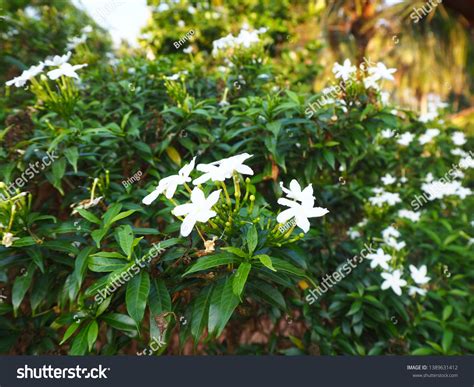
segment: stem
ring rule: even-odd
[[[196,229],[199,235],[203,241],[204,242],[206,242],[206,240],[203,236],[200,230],[199,229],[197,225],[196,228]]]
[[[234,195],[236,199],[235,208],[238,209],[239,207],[241,195],[240,184],[240,179],[238,174],[234,172],[233,176],[234,186]]]
[[[184,186],[189,193],[190,193],[191,195],[192,191],[188,184],[186,183],[184,183]]]
[[[230,206],[231,204],[231,200],[225,185],[224,182],[220,182],[221,187],[222,186],[226,199],[227,204]]]

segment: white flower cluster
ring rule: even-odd
[[[428,195],[429,200],[441,199],[446,196],[457,196],[462,199],[464,199],[468,196],[472,194],[472,191],[468,188],[463,187],[459,181],[442,181],[443,179],[435,180],[428,182],[423,183],[421,187],[424,192]]]
[[[87,40],[87,35],[91,33],[93,30],[92,26],[88,25],[81,29],[81,35],[79,36],[73,37],[69,39],[65,49],[70,50],[74,49],[79,45],[85,43]]]
[[[446,103],[442,102],[439,96],[433,94],[429,94],[427,98],[427,112],[419,116],[419,121],[425,123],[435,120],[439,115],[439,110],[445,108],[449,105]]]
[[[329,212],[326,208],[318,207],[314,207],[315,198],[313,195],[313,191],[312,184],[310,184],[302,190],[300,185],[294,178],[290,183],[290,189],[285,188],[281,182],[280,186],[288,198],[279,198],[278,203],[289,208],[281,212],[277,217],[277,221],[280,223],[284,223],[294,217],[297,226],[301,228],[305,233],[309,231],[310,225],[308,218],[323,216]]]
[[[384,230],[382,231],[382,235],[384,243],[388,246],[396,250],[396,251],[400,251],[402,249],[407,245],[404,241],[399,242],[396,238],[400,238],[400,233],[395,227],[391,226],[389,226]]]
[[[401,202],[401,199],[399,194],[386,191],[382,188],[374,188],[373,191],[376,195],[368,199],[371,204],[375,206],[375,205],[381,207],[385,204],[392,206],[396,204]]]
[[[403,293],[401,288],[406,286],[408,282],[402,278],[402,271],[398,269],[393,270],[388,263],[393,259],[389,254],[386,254],[382,248],[378,248],[376,253],[368,254],[367,259],[371,260],[370,267],[373,268],[379,267],[385,271],[381,273],[381,276],[384,280],[380,289],[385,290],[391,288],[399,297]],[[412,281],[417,285],[424,285],[428,283],[430,279],[427,275],[427,269],[426,265],[422,265],[419,269],[412,265],[411,265],[409,266]],[[426,290],[418,286],[409,285],[409,295],[411,296],[417,294],[422,296],[426,295]]]
[[[257,30],[251,31],[245,28],[242,29],[237,37],[235,37],[231,34],[217,40],[213,41],[213,49],[212,53],[214,56],[218,54],[219,51],[224,51],[230,48],[242,47],[247,48],[256,43],[260,42],[259,35],[264,33],[268,30],[263,27]]]
[[[244,175],[254,175],[253,170],[243,162],[253,155],[244,153],[208,164],[198,164],[196,170],[203,172],[201,176],[193,180],[194,188],[191,193],[191,203],[176,206],[171,212],[176,216],[185,216],[180,231],[182,236],[188,236],[197,222],[204,223],[218,214],[212,208],[219,199],[221,190],[214,191],[206,198],[198,186],[209,181],[216,182],[223,182],[237,173]],[[302,190],[297,180],[291,180],[290,189],[286,189],[281,185],[282,189],[286,194],[288,198],[282,198],[277,202],[289,208],[278,214],[277,221],[283,223],[294,217],[296,224],[306,233],[309,229],[309,223],[308,218],[324,216],[329,211],[324,208],[314,206],[313,190],[311,184]],[[169,176],[161,180],[156,188],[141,201],[148,206],[164,192],[167,199],[172,199],[178,186],[191,182],[190,174],[194,170],[195,157],[191,162],[180,169],[177,175]]]
[[[366,88],[373,88],[380,91],[380,87],[377,82],[382,80],[386,80],[393,81],[394,79],[393,75],[397,70],[393,68],[387,68],[385,64],[381,62],[377,62],[374,66],[370,66],[366,69],[369,75],[369,76],[364,79],[364,84]],[[342,65],[336,62],[333,66],[332,70],[334,74],[337,79],[341,78],[342,80],[347,81],[353,77],[356,74],[357,68],[356,66],[352,65],[350,60],[346,59]],[[387,101],[388,95],[383,97]]]
[[[23,87],[27,82],[32,80],[34,77],[43,72],[45,67],[58,67],[55,69],[47,72],[47,75],[52,81],[62,76],[71,77],[76,79],[80,79],[75,71],[87,66],[87,64],[73,65],[67,63],[71,56],[71,51],[62,56],[54,55],[56,56],[46,58],[44,62],[42,60],[37,66],[32,66],[27,70],[23,71],[21,75],[6,82],[7,86]]]

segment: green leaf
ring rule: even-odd
[[[247,236],[247,242],[249,251],[249,255],[252,255],[258,243],[258,234],[255,226],[253,225],[248,229]]]
[[[230,247],[223,247],[222,250],[227,251],[231,253],[240,257],[244,258],[248,257],[248,254],[244,252],[244,251],[239,248],[228,246]]]
[[[107,233],[108,231],[108,227],[106,227],[102,229],[94,230],[91,234],[91,235],[96,244],[97,248],[100,248],[100,243],[101,241]]]
[[[233,291],[236,296],[240,297],[244,288],[246,282],[251,269],[251,264],[249,263],[241,263],[236,272],[234,277],[233,284]]]
[[[76,259],[74,263],[75,265],[74,273],[75,279],[79,287],[81,286],[87,267],[88,258],[92,251],[94,251],[94,247],[87,247],[82,250],[81,250]]]
[[[453,339],[453,333],[451,330],[447,329],[448,330],[444,330],[443,334],[442,343],[442,347],[445,354],[448,353],[449,350],[451,346]]]
[[[325,149],[323,151],[323,156],[328,163],[331,167],[333,170],[335,166],[335,160],[334,155],[332,152]]]
[[[126,304],[127,310],[129,314],[138,326],[143,318],[147,302],[150,289],[150,279],[147,271],[142,271],[137,275],[131,279],[127,286],[126,295]]]
[[[127,210],[127,211],[117,214],[119,215],[114,216],[110,222],[110,224],[112,224],[117,221],[125,218],[129,216],[135,212],[137,211],[135,210]]]
[[[272,261],[274,268],[278,271],[286,272],[294,275],[298,277],[300,277],[308,279],[312,284],[315,288],[316,286],[313,280],[306,275],[305,271],[284,260],[280,259],[281,258],[272,257]]]
[[[219,324],[221,317],[220,313],[222,293],[224,288],[225,282],[220,281],[214,288],[212,292],[209,309],[208,326],[208,331],[211,335],[215,333],[216,329],[218,329]]]
[[[362,306],[362,302],[361,301],[357,301],[353,303],[349,311],[349,312],[345,315],[350,316],[356,313],[360,310]]]
[[[91,271],[98,272],[110,272],[124,268],[128,264],[124,260],[120,259],[108,258],[97,256],[90,256],[88,262],[88,266]]]
[[[132,228],[128,225],[126,225],[119,228],[118,228],[116,233],[119,244],[122,250],[125,254],[127,257],[127,259],[130,259],[133,249],[134,237]]]
[[[421,347],[423,348],[419,348],[411,352],[411,355],[430,355],[434,353],[434,352],[431,348],[425,347]]]
[[[209,286],[199,293],[195,301],[193,306],[191,326],[191,332],[196,343],[197,343],[202,334],[204,328],[207,324],[208,313],[210,300],[212,291],[212,286]]]
[[[86,327],[79,331],[78,335],[74,338],[69,354],[74,356],[83,355],[87,352],[88,346],[88,330],[89,326],[86,326]]]
[[[224,265],[232,263],[237,262],[236,258],[233,255],[221,253],[222,254],[217,254],[205,256],[201,258],[187,271],[183,275],[183,277],[192,273],[204,270],[218,266]]]
[[[219,324],[217,332],[217,337],[221,334],[232,315],[235,309],[239,303],[239,299],[233,292],[233,281],[234,277],[232,274],[226,281],[221,294],[221,300],[219,310]]]
[[[78,148],[74,146],[64,150],[64,153],[67,159],[73,168],[75,173],[77,173],[78,172],[77,167],[77,163],[79,155]]]
[[[253,294],[260,298],[271,305],[281,310],[286,310],[286,305],[285,300],[282,294],[274,287],[262,281],[255,282],[249,283],[249,291]]]
[[[88,350],[91,351],[96,341],[98,334],[98,325],[96,321],[94,320],[89,324],[87,337],[88,345]]]
[[[92,223],[99,224],[100,226],[101,222],[100,219],[90,212],[84,209],[77,209],[77,212],[84,218]]]
[[[122,205],[119,203],[115,203],[109,207],[107,211],[103,216],[103,221],[106,226],[110,226],[112,222],[112,219],[116,217],[120,212],[121,208],[122,210]]]
[[[66,169],[66,160],[64,159],[60,159],[55,161],[52,165],[52,183],[55,188],[64,196],[64,192],[61,186],[61,180],[63,177],[65,173]]]
[[[452,305],[447,305],[443,310],[442,318],[444,322],[445,321],[452,315],[453,309]]]
[[[128,315],[116,313],[111,313],[102,316],[101,319],[105,322],[110,326],[116,329],[124,331],[135,331],[136,327],[135,322]]]
[[[272,260],[271,257],[265,254],[261,254],[256,256],[253,258],[258,258],[263,265],[269,269],[276,272],[277,271],[273,266]]]
[[[172,311],[171,298],[164,281],[160,279],[156,279],[151,282],[151,288],[149,298],[149,304],[152,314],[156,316],[164,312]]]
[[[62,340],[59,345],[61,345],[69,339],[74,333],[77,330],[80,325],[80,323],[75,323],[77,322],[73,323],[67,328]]]
[[[15,281],[13,285],[12,294],[12,303],[15,317],[16,317],[17,311],[30,286],[36,266],[32,263],[30,263],[25,274],[16,277]]]

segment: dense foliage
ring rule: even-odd
[[[95,28],[77,32],[89,35],[66,54],[65,43],[47,54],[60,56],[32,71],[4,89],[1,115],[4,127],[0,133],[0,296],[0,352],[14,354],[142,354],[145,349],[154,354],[204,353],[211,354],[465,354],[473,352],[473,240],[474,228],[472,192],[473,139],[444,118],[444,105],[432,96],[428,113],[422,115],[390,104],[383,89],[393,72],[379,62],[336,65],[331,87],[313,95],[304,83],[319,73],[316,56],[319,44],[312,42],[300,58],[279,44],[287,16],[246,17],[250,24],[228,36],[212,9],[179,5],[179,12],[159,5],[153,17],[171,25],[182,19],[185,24],[178,30],[153,30],[142,50],[118,57],[100,53],[107,43],[93,43],[100,35]],[[202,21],[189,41],[178,49],[172,44],[189,31],[186,17]],[[25,56],[17,75],[45,58]],[[197,184],[190,182],[211,171],[211,177]],[[177,181],[176,193],[166,191],[170,181]],[[184,216],[193,216],[192,230],[185,226]],[[231,14],[243,12],[230,7]]]

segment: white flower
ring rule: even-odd
[[[294,217],[297,226],[301,228],[305,233],[308,232],[310,227],[309,218],[318,217],[323,216],[329,212],[326,208],[318,207],[314,207],[314,198],[306,198],[301,204],[295,201],[290,200],[285,198],[280,198],[278,201],[279,204],[289,207],[289,208],[281,212],[277,217],[277,221],[282,224],[286,223],[289,220]]]
[[[190,46],[184,49],[183,50],[184,53],[189,54],[193,52],[193,48],[194,47]]]
[[[459,161],[459,167],[463,169],[474,168],[474,159],[470,156],[466,156]]]
[[[234,171],[246,175],[253,175],[254,173],[251,168],[243,164],[245,160],[253,156],[253,155],[246,153],[223,159],[209,164],[199,164],[196,169],[204,173],[203,175],[193,181],[194,185],[202,184],[209,180],[216,181],[223,181],[228,178],[231,178]]]
[[[411,274],[411,276],[415,283],[419,284],[419,285],[428,283],[430,279],[431,278],[426,276],[427,272],[427,269],[426,265],[422,265],[419,269],[412,265],[409,266],[409,267]]]
[[[180,27],[181,28],[185,26],[185,22],[183,20],[179,20],[177,24],[179,28]]]
[[[384,185],[390,185],[396,182],[396,178],[387,173],[384,177],[381,178],[382,181]]]
[[[180,169],[177,175],[173,175],[162,179],[159,183],[155,190],[145,197],[142,201],[145,205],[149,205],[158,198],[159,195],[165,192],[166,198],[171,199],[176,191],[178,186],[191,181],[190,174],[194,168],[195,162],[196,157],[194,157],[191,162]]]
[[[71,55],[71,51],[69,51],[64,55],[62,56],[56,55],[50,59],[47,58],[44,63],[45,63],[46,66],[60,66],[65,63],[70,59]]]
[[[425,180],[425,182],[429,183],[433,181],[434,179],[434,177],[432,173],[430,172],[426,175]]]
[[[376,90],[379,90],[380,88],[380,87],[377,82],[377,80],[374,76],[371,76],[364,78],[364,85],[366,89],[373,88]]]
[[[333,68],[332,70],[335,75],[336,78],[341,78],[345,81],[347,81],[356,70],[356,66],[352,65],[350,60],[346,59],[341,66],[338,62],[334,63]]]
[[[390,93],[382,91],[383,92],[380,92],[381,101],[383,105],[387,105],[389,101]]]
[[[190,14],[195,14],[196,12],[196,8],[192,7],[194,6],[189,6],[188,9],[187,9]]]
[[[44,67],[44,63],[40,62],[37,66],[32,66],[28,69],[23,71],[21,75],[11,80],[6,82],[7,87],[8,86],[15,85],[15,87],[21,87],[25,85],[27,81],[31,80],[34,77],[43,71]]]
[[[48,77],[52,80],[54,80],[62,76],[73,77],[71,78],[80,79],[75,71],[82,68],[87,66],[87,64],[75,65],[74,66],[68,63],[64,63],[56,69],[52,70],[47,73]]]
[[[400,270],[396,269],[391,273],[384,272],[386,273],[381,273],[382,278],[386,280],[382,283],[381,288],[383,290],[387,290],[385,289],[391,288],[399,297],[402,293],[401,287],[407,286],[407,282],[403,279],[401,279],[401,274]]]
[[[87,25],[81,29],[81,32],[84,34],[88,34],[92,32],[93,31],[93,27],[91,25]]]
[[[428,199],[430,200],[441,199],[446,196],[454,195],[458,196],[462,199],[464,199],[471,194],[471,189],[463,187],[459,181],[445,182],[440,180],[436,180],[431,182],[422,184],[421,188],[429,195]]]
[[[3,236],[2,243],[4,246],[8,248],[8,247],[12,246],[13,242],[16,240],[21,239],[17,237],[14,237],[12,233],[8,232],[5,232]]]
[[[405,183],[409,180],[404,176],[403,175],[400,179],[400,182],[404,184]]]
[[[464,133],[460,132],[454,132],[452,136],[452,140],[455,145],[460,146],[464,145],[466,142],[465,136]]]
[[[399,242],[394,238],[391,237],[386,239],[385,242],[387,245],[387,246],[391,247],[397,251],[399,251],[402,249],[406,246],[406,243],[403,241]]]
[[[388,69],[383,62],[378,62],[375,67],[370,67],[368,70],[369,74],[371,74],[375,79],[376,80],[384,79],[392,81],[394,80],[394,78],[392,74],[398,71],[394,68]]]
[[[368,253],[367,258],[371,260],[370,267],[375,269],[378,265],[379,266],[385,270],[389,270],[389,266],[388,263],[391,259],[391,255],[385,254],[382,248],[378,248],[376,252],[376,253],[369,254]]]
[[[413,134],[409,132],[404,132],[397,141],[397,143],[404,146],[408,146],[413,140],[414,139],[414,135]]]
[[[398,216],[402,218],[406,218],[412,221],[412,222],[416,222],[419,221],[421,214],[421,213],[416,212],[408,210],[403,209],[398,211]]]
[[[286,194],[287,198],[297,200],[302,202],[306,200],[314,199],[313,195],[313,191],[312,184],[310,184],[302,190],[300,184],[294,178],[290,183],[290,190],[284,187],[282,182],[280,182],[280,186],[283,192]]]
[[[215,55],[221,50],[225,50],[229,48],[242,47],[247,48],[256,43],[260,41],[258,35],[266,31],[266,29],[261,29],[254,31],[249,31],[243,27],[237,37],[235,37],[231,34],[228,35],[217,40],[213,41],[213,49],[212,53]]]
[[[392,137],[394,136],[396,132],[391,130],[392,129],[384,129],[383,131],[382,129],[381,135],[383,138],[387,138],[387,139]]]
[[[156,11],[158,12],[162,12],[167,11],[170,9],[169,5],[166,3],[160,3],[159,6],[156,7]]]
[[[355,230],[349,229],[348,234],[350,238],[351,239],[353,240],[359,238],[361,235],[359,231]]]
[[[452,150],[451,149],[451,154],[454,155],[463,157],[467,156],[467,152],[460,148],[456,148]]]
[[[396,203],[400,203],[401,201],[400,195],[397,193],[386,192],[384,189],[378,188],[376,188],[373,190],[375,194],[376,192],[376,196],[368,199],[371,204],[374,205],[381,207],[386,203],[391,206],[395,205]]]
[[[21,87],[22,87],[26,84],[27,80],[26,78],[22,76],[23,74],[10,80],[6,82],[6,85],[9,86],[13,85],[18,88]]]
[[[409,294],[410,296],[414,296],[414,295],[418,294],[422,296],[425,296],[427,292],[426,290],[415,286],[409,286]]]
[[[423,145],[430,142],[434,137],[438,136],[440,132],[439,129],[433,128],[431,129],[427,129],[427,130],[424,134],[419,137],[419,143]]]
[[[389,226],[384,230],[382,232],[383,239],[385,240],[390,237],[398,238],[400,236],[400,232],[395,228],[393,226]]]
[[[419,116],[419,121],[425,123],[435,120],[438,116],[438,115],[437,111],[430,111],[426,113]]]
[[[206,222],[217,215],[216,212],[211,209],[217,202],[219,198],[221,190],[214,191],[206,198],[203,192],[196,186],[191,193],[191,203],[187,203],[176,207],[172,210],[172,214],[176,216],[181,216],[186,215],[181,225],[180,231],[181,235],[185,237],[190,234],[196,222]]]
[[[177,74],[174,74],[170,76],[166,76],[166,79],[174,81],[179,79],[180,78],[180,74],[179,73],[175,73]]]
[[[78,46],[78,45],[86,42],[87,38],[88,37],[84,34],[83,34],[79,37],[75,37],[71,38],[68,40],[68,44],[66,45],[66,49],[69,50],[73,49]]]
[[[45,64],[42,62],[41,62],[36,66],[32,66],[27,70],[24,73],[24,75],[28,80],[34,77],[42,72]]]

